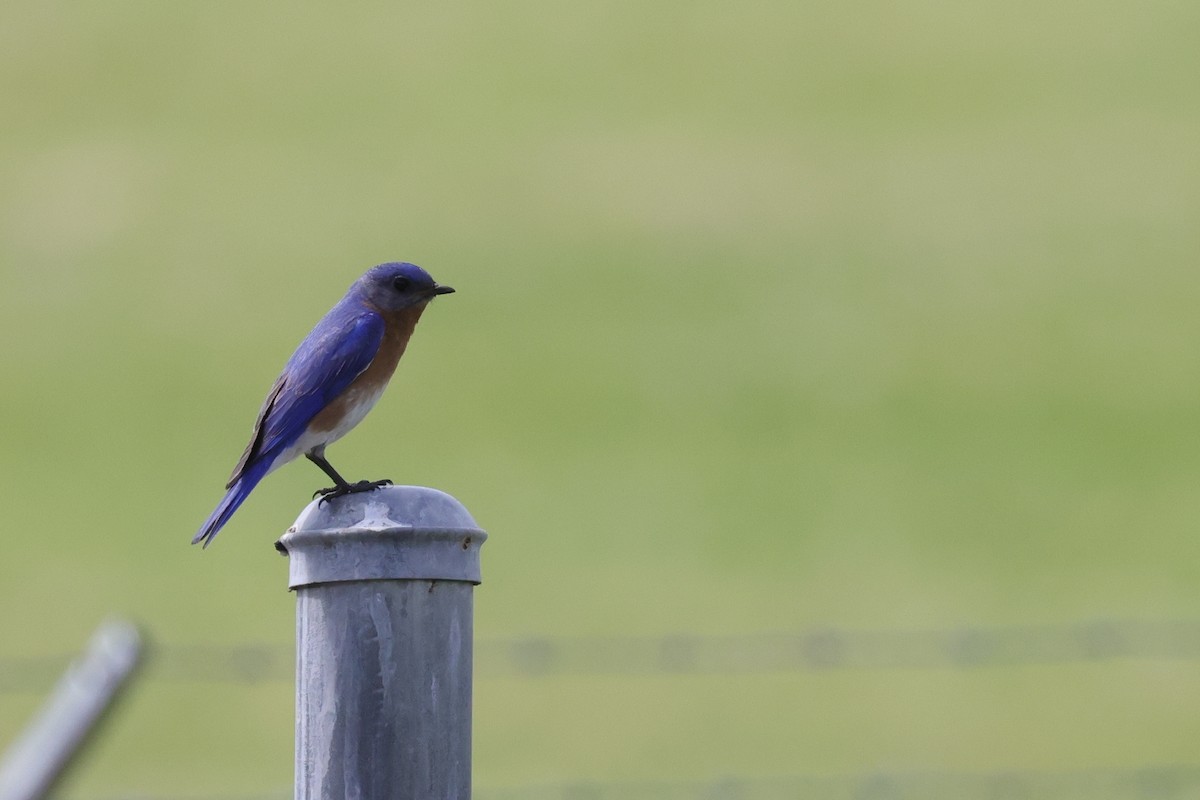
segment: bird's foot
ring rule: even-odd
[[[383,486],[390,485],[394,482],[386,479],[372,481],[362,480],[352,484],[348,484],[317,490],[312,497],[321,496],[320,505],[333,499],[347,495],[375,490]]]

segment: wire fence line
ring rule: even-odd
[[[1104,662],[1127,659],[1200,661],[1200,619],[1187,620],[1097,620],[1055,625],[992,627],[976,626],[934,630],[861,630],[827,627],[800,632],[723,635],[676,634],[654,637],[614,636],[610,637],[481,639],[474,644],[478,679],[505,677],[536,678],[553,675],[737,674],[805,671],[977,669],[981,668]],[[254,642],[236,645],[158,644],[146,674],[147,680],[239,684],[291,681],[294,677],[294,645]],[[70,660],[70,654],[51,656],[0,658],[0,694],[44,691]]]
[[[505,788],[476,788],[472,793],[474,800],[785,800],[961,800],[968,798],[983,800],[1172,800],[1200,795],[1200,765],[1168,764],[1145,766],[1128,770],[1037,771],[1019,770],[985,773],[876,771],[859,774],[726,777],[708,781],[672,782],[586,782]],[[107,796],[96,800],[291,800],[291,787],[267,793],[232,795],[201,795],[189,794],[159,795],[129,794]]]
[[[919,772],[879,772],[836,776],[731,777],[708,782],[576,783],[559,786],[513,788],[473,792],[475,800],[809,800],[962,800],[975,797],[984,800],[1114,800],[1194,798],[1200,790],[1200,765],[1157,765],[1126,771],[1097,770],[1066,772],[1010,771],[991,773]]]

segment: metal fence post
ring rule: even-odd
[[[479,549],[486,535],[456,498],[428,487],[393,486],[309,505],[275,546],[290,559],[289,587],[297,592],[297,651],[295,799],[300,800],[382,800],[465,800],[470,797],[473,627],[473,587],[480,582]]]
[[[95,732],[133,676],[143,657],[144,641],[136,626],[132,622],[116,619],[103,623],[93,634],[85,654],[71,664],[34,720],[0,760],[0,800],[38,800],[50,794],[64,773]]]

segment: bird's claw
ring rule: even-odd
[[[393,481],[389,479],[382,479],[373,481],[361,480],[355,483],[321,489],[314,493],[313,497],[321,496],[320,505],[333,499],[347,495],[371,491],[387,485],[392,485]]]

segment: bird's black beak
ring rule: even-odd
[[[435,285],[432,291],[432,295],[441,295],[445,294],[454,293],[455,289],[449,286],[443,285]]]

